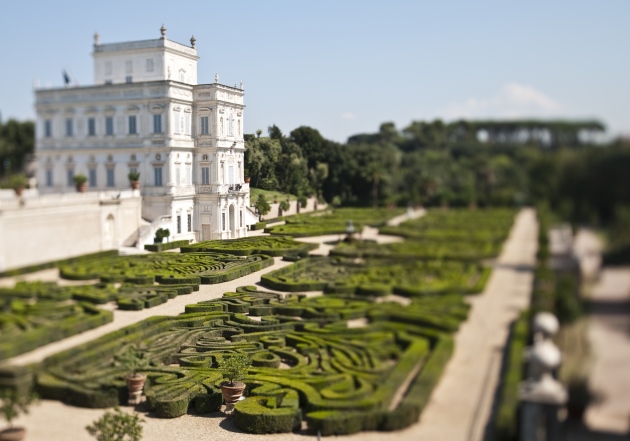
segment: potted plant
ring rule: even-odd
[[[140,185],[140,180],[139,182],[140,177],[140,173],[136,171],[131,171],[128,173],[128,177],[132,190],[136,190],[138,189]]]
[[[20,197],[27,186],[28,182],[26,176],[22,173],[17,173],[19,174],[14,174],[8,177],[5,181],[2,186],[6,188],[10,188],[14,190],[17,196]]]
[[[251,179],[251,177],[249,176],[245,176],[244,178],[244,182],[246,183],[250,183]]]
[[[14,389],[2,389],[0,392],[0,415],[10,426],[0,432],[0,441],[20,441],[24,439],[26,434],[26,429],[23,427],[13,427],[12,421],[21,414],[28,414],[30,405],[36,400],[36,396],[31,393],[20,393]]]
[[[222,395],[226,404],[225,413],[231,413],[235,405],[239,400],[245,390],[246,384],[239,380],[244,379],[251,364],[249,356],[245,354],[238,354],[222,358],[219,362],[219,367],[224,377],[230,380],[221,384]]]
[[[77,191],[82,193],[86,191],[87,187],[87,177],[82,174],[78,174],[73,177],[73,178]]]
[[[90,425],[86,426],[86,429],[90,435],[96,437],[97,441],[140,441],[142,437],[142,425],[145,421],[139,417],[135,412],[133,415],[121,411],[117,406],[111,411],[106,411],[104,415]]]
[[[133,405],[140,404],[142,393],[146,378],[146,376],[138,371],[148,368],[149,360],[145,357],[145,353],[140,351],[133,346],[129,346],[124,353],[114,358],[128,373],[125,377],[125,379],[128,391],[128,404]]]
[[[162,243],[164,238],[169,237],[170,233],[169,229],[166,229],[160,228],[156,231],[154,239],[154,243]]]

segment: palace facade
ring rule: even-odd
[[[243,84],[230,86],[219,83],[217,74],[213,83],[197,84],[197,52],[194,36],[188,46],[166,39],[166,29],[162,26],[160,39],[103,44],[95,34],[93,50],[94,85],[36,90],[36,153],[39,194],[75,192],[74,177],[80,174],[87,178],[88,191],[120,191],[130,189],[129,173],[139,173],[143,217],[147,222],[142,232],[138,230],[136,246],[152,241],[152,235],[157,228],[169,228],[171,240],[189,239],[193,240],[226,239],[247,236],[247,226],[258,220],[250,208],[249,184],[244,181],[244,150],[243,125],[245,108]]]

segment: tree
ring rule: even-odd
[[[262,216],[265,215],[270,211],[271,207],[263,194],[261,194],[263,193],[259,194],[254,206],[257,210],[259,214],[259,221],[263,220],[262,219]]]

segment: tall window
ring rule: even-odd
[[[180,234],[181,234],[181,215],[177,215],[176,219],[177,221],[177,233]]]
[[[189,212],[187,215],[187,231],[190,232],[192,231],[192,216]]]
[[[44,135],[46,138],[50,138],[52,135],[52,121],[49,119],[48,119],[44,121]]]
[[[234,184],[234,166],[229,166],[228,169],[228,182],[230,185]]]
[[[158,187],[163,185],[162,182],[162,167],[155,167],[154,170],[154,185]]]
[[[91,117],[89,118],[88,119],[88,136],[95,136],[96,134],[96,129],[95,118]]]
[[[161,115],[159,114],[154,114],[153,117],[153,133],[158,134],[162,133],[162,122]]]
[[[225,213],[222,213],[222,230],[225,231],[226,227],[226,217]]]
[[[129,134],[137,134],[137,120],[136,115],[130,115],[128,118]]]
[[[191,131],[191,121],[190,114],[186,113],[185,116],[185,134],[190,135]]]
[[[68,169],[67,172],[67,185],[69,186],[73,186],[74,184],[74,170],[72,169]]]
[[[172,119],[173,131],[174,134],[178,134],[180,133],[179,122],[179,112],[174,110]]]
[[[148,58],[146,61],[146,71],[149,72],[153,72],[154,70],[154,59],[152,58]]]
[[[181,181],[181,174],[180,167],[178,166],[176,166],[176,176],[175,183],[176,185],[180,185]]]
[[[114,168],[107,168],[107,186],[109,187],[113,187],[115,186],[114,175]]]
[[[239,214],[240,214],[240,225],[238,226],[243,227],[243,214],[242,209]]]
[[[129,74],[133,72],[133,64],[132,60],[126,60],[125,63],[125,73]]]
[[[192,185],[192,167],[191,165],[187,165],[186,168],[186,185]]]
[[[228,125],[229,123],[228,132],[229,130],[228,135],[230,136],[234,136],[233,127],[233,116],[230,112],[229,118]]]
[[[96,187],[97,185],[97,174],[96,169],[92,168],[90,169],[89,170],[89,177],[88,175],[89,181],[89,186],[92,187]]]
[[[73,121],[71,118],[67,118],[65,122],[66,132],[66,136],[68,137],[72,137],[73,135]]]
[[[113,136],[114,132],[114,122],[113,117],[106,117],[105,120],[105,134],[108,136]]]
[[[202,135],[206,135],[209,134],[209,117],[207,116],[202,116],[201,119],[201,123],[200,132]]]
[[[125,77],[126,83],[132,83],[132,77],[131,75],[128,75]]]
[[[48,169],[46,171],[46,186],[48,187],[52,187],[53,185],[53,174],[52,170]]]
[[[209,167],[202,167],[201,170],[202,184],[207,185],[210,183],[210,171]]]

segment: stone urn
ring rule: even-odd
[[[22,427],[11,427],[0,431],[0,441],[21,441],[25,439],[26,433],[26,429]]]
[[[221,385],[222,394],[226,404],[225,413],[230,413],[234,410],[234,405],[239,401],[246,387],[245,383],[239,381],[235,381],[232,383],[226,382]]]
[[[128,405],[136,405],[141,403],[142,395],[143,390],[146,378],[146,375],[142,374],[130,374],[125,377],[125,379],[128,391]]]

